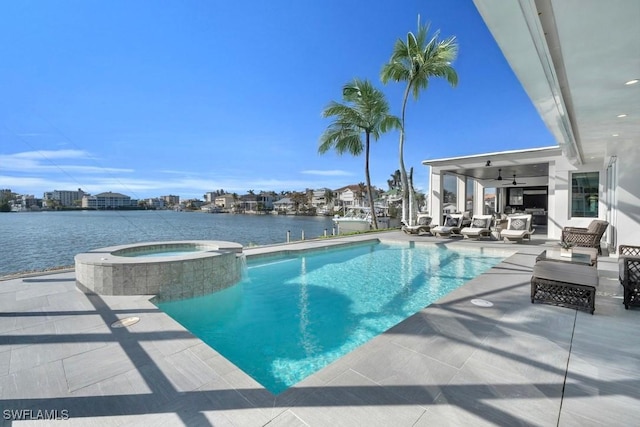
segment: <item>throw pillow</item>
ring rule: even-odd
[[[459,222],[459,221],[457,218],[449,217],[446,222],[446,226],[451,227],[457,227]]]
[[[429,217],[420,217],[418,220],[418,225],[430,225],[432,219]]]
[[[474,219],[472,223],[472,227],[477,228],[487,228],[487,220],[485,219]]]
[[[523,219],[513,219],[511,221],[509,229],[512,230],[516,230],[520,231],[522,230],[526,230],[526,225],[527,221]]]

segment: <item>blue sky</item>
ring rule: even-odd
[[[428,188],[428,169],[420,164],[422,160],[460,155],[556,145],[507,63],[470,0],[378,2],[351,0],[245,2],[204,0],[146,1],[32,1],[0,2],[0,83],[0,187],[41,197],[44,191],[81,189],[93,193],[118,191],[138,199],[176,193],[182,197],[201,197],[204,192],[224,189],[230,192],[299,190],[324,187],[335,188],[364,181],[364,157],[317,153],[318,139],[331,121],[321,118],[321,111],[332,100],[341,101],[341,87],[355,77],[372,80],[385,93],[393,114],[400,114],[403,84],[379,82],[380,67],[389,59],[395,41],[415,29],[418,14],[444,37],[456,36],[460,53],[454,65],[460,78],[456,88],[435,79],[417,102],[408,102],[405,164],[414,169],[416,187]],[[371,183],[386,189],[386,180],[398,167],[398,132],[383,135],[371,148]]]

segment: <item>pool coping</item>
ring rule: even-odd
[[[570,420],[624,422],[640,415],[638,409],[617,410],[619,405],[630,399],[631,382],[640,380],[638,370],[629,369],[635,363],[624,354],[638,354],[638,344],[628,343],[624,318],[638,314],[622,309],[616,294],[615,259],[598,262],[606,286],[599,293],[595,316],[528,302],[528,284],[534,259],[547,243],[513,245],[514,254],[495,267],[279,395],[274,396],[159,310],[149,301],[150,297],[101,297],[83,295],[72,288],[73,273],[64,272],[0,282],[4,316],[0,317],[5,344],[0,351],[0,383],[4,408],[67,408],[79,426],[91,419],[114,424],[137,423],[265,425],[305,424],[314,425],[382,425],[463,424],[573,424]],[[508,248],[499,243],[406,237],[400,233],[388,233],[394,241]],[[107,325],[134,314],[142,319],[138,324],[117,331]],[[489,309],[470,305],[469,300],[480,297],[495,303]],[[257,253],[276,252],[284,246],[255,248]],[[540,356],[532,358],[526,350],[533,342]],[[617,363],[610,360],[610,348],[618,348]],[[307,249],[322,244],[315,241],[302,243]],[[372,236],[343,238],[353,242]],[[598,340],[607,343],[606,349],[597,347]],[[46,372],[47,381],[38,380]],[[598,373],[588,368],[597,365]]]

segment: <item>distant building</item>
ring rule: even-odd
[[[187,199],[182,201],[182,203],[186,209],[200,209],[201,207],[204,203],[202,200],[198,199]]]
[[[359,207],[368,205],[368,197],[366,188],[361,190],[360,185],[355,184],[353,185],[349,185],[335,190],[337,204],[346,207]],[[373,198],[374,200],[378,198],[378,194],[374,186],[372,188]]]
[[[149,198],[144,200],[146,203],[148,207],[156,209],[164,209],[165,207],[165,200],[162,198]]]
[[[119,193],[109,192],[105,192],[93,196],[85,195],[82,199],[82,208],[99,209],[107,209],[130,208],[138,206],[138,200],[132,199],[128,196]]]
[[[164,195],[166,196],[161,196],[167,206],[172,206],[181,204],[180,203],[180,197],[176,195]]]
[[[215,197],[215,198],[214,202],[217,207],[225,209],[229,209],[233,207],[234,201],[234,196],[231,194],[225,194]]]
[[[217,193],[215,192],[206,192],[204,196],[206,204],[207,203],[214,203],[215,199],[216,199]]]
[[[45,192],[43,196],[44,204],[49,207],[48,201],[53,200],[57,201],[58,205],[64,207],[71,207],[80,205],[84,196],[89,194],[84,192],[80,188],[76,191],[60,190],[55,190],[52,192]]]
[[[278,200],[273,203],[273,206],[276,211],[283,212],[293,212],[295,209],[295,203],[289,197],[285,197]]]
[[[247,194],[240,197],[239,206],[240,209],[246,211],[272,210],[274,205],[274,196],[270,193],[266,193],[264,192],[257,195],[255,194]]]

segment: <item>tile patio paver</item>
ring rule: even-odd
[[[69,409],[70,426],[181,425],[225,426],[390,425],[398,426],[447,425],[632,425],[640,416],[640,340],[633,340],[640,315],[640,309],[624,310],[616,277],[617,259],[600,257],[598,267],[601,278],[594,315],[558,307],[530,303],[529,281],[535,256],[545,248],[543,239],[517,246],[485,241],[459,241],[385,232],[378,237],[408,244],[433,243],[482,247],[491,250],[505,250],[515,254],[485,273],[276,397],[156,308],[146,296],[124,297],[88,296],[75,289],[73,271],[0,281],[0,406],[4,409]],[[247,249],[251,253],[264,253],[370,239],[364,236]],[[129,329],[110,329],[111,322],[130,316],[139,316],[141,321]],[[482,308],[469,303],[474,297],[490,300],[494,307]],[[0,425],[14,425],[3,419]]]

